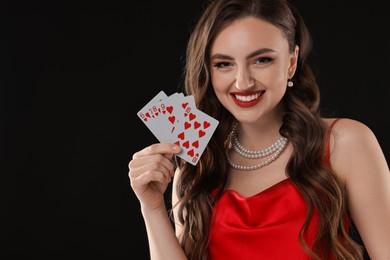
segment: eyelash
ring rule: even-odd
[[[219,62],[215,64],[214,67],[219,68],[225,68],[232,65],[230,64],[232,63],[226,62]]]
[[[255,59],[255,63],[259,63],[262,64],[271,62],[274,60],[270,57],[262,57],[258,58],[256,61]]]
[[[274,60],[270,57],[263,57],[256,59],[254,63],[255,64],[264,64],[272,62]],[[225,68],[232,65],[231,64],[230,62],[219,62],[215,64],[214,67],[219,68]]]

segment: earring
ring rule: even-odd
[[[287,83],[288,88],[289,87],[293,87],[294,84],[290,78]]]

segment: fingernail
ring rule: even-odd
[[[175,145],[174,147],[173,145],[173,150],[176,152],[181,150],[181,148],[179,146]]]

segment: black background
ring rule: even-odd
[[[105,259],[148,259],[147,239],[138,202],[129,185],[127,164],[134,152],[157,141],[136,115],[137,111],[162,89],[169,95],[179,89],[187,39],[191,28],[205,1],[109,1],[82,2],[48,0],[44,1],[0,1],[0,85],[0,143],[1,174],[0,179],[0,259],[91,259],[99,257]],[[375,133],[388,159],[390,155],[389,122],[389,29],[384,4],[334,0],[330,1],[294,1],[302,12],[314,39],[314,53],[311,59],[317,68],[322,95],[322,109],[336,116],[354,118],[368,125]]]

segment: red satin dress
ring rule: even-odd
[[[302,196],[290,179],[286,179],[251,197],[244,197],[232,190],[225,190],[222,196],[216,203],[213,210],[213,218],[210,233],[211,237],[208,249],[211,260],[290,260],[310,259],[299,243],[299,234],[305,220],[307,210],[307,206]],[[318,229],[318,213],[314,210],[314,214],[304,235],[304,239],[310,248],[313,244]],[[328,162],[329,150],[327,144],[327,151],[325,160]]]

